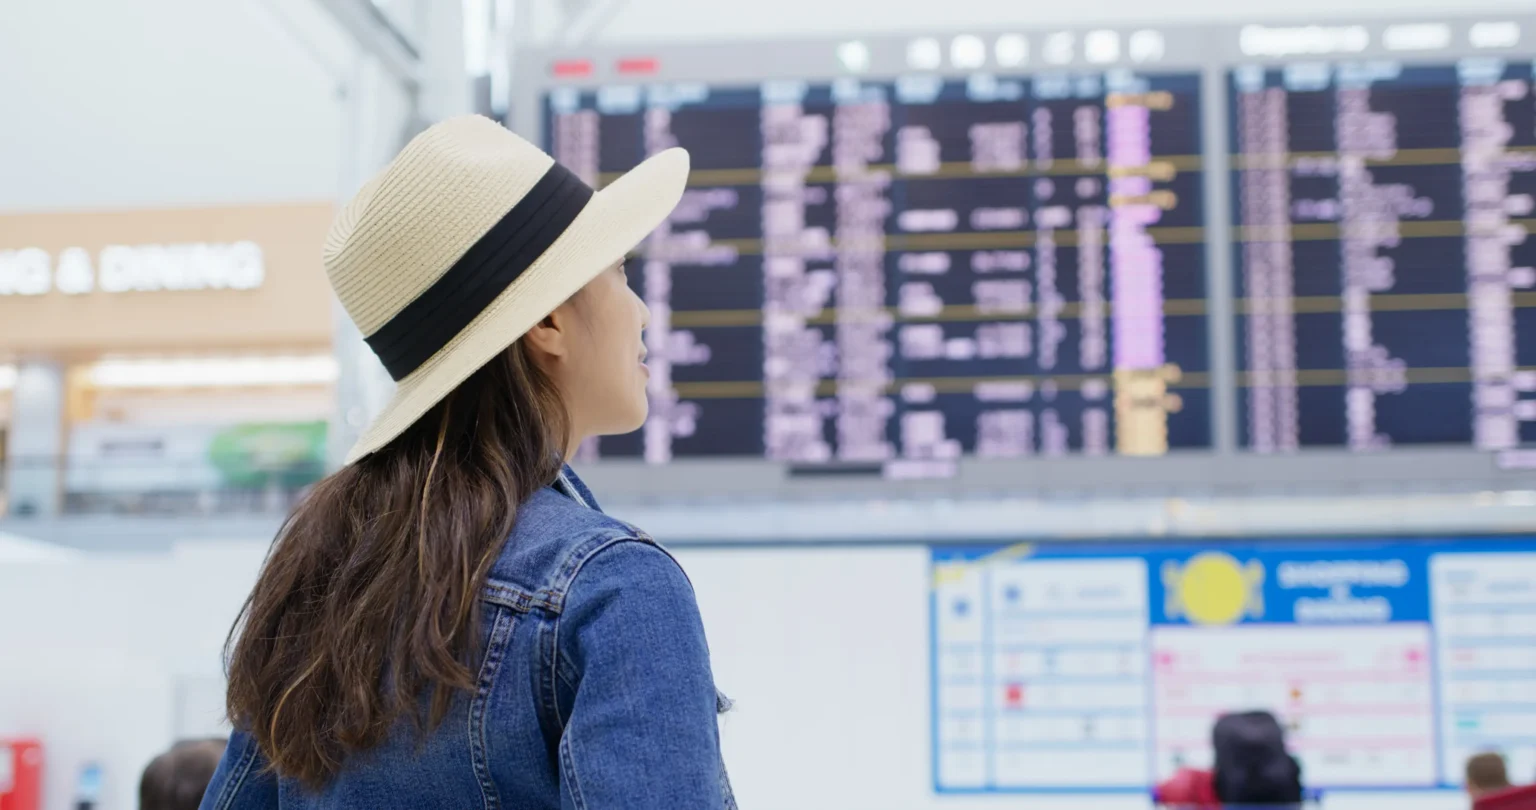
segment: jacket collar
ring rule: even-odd
[[[553,485],[555,489],[583,506],[601,512],[601,508],[590,490],[582,480],[569,465],[562,465],[562,469]]]

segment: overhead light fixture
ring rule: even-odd
[[[1510,48],[1517,46],[1521,38],[1521,29],[1518,23],[1510,21],[1504,22],[1482,22],[1474,24],[1469,31],[1469,41],[1472,47],[1481,49]]]
[[[113,359],[103,360],[89,368],[88,377],[91,383],[100,388],[180,388],[247,387],[326,384],[336,381],[339,367],[333,354],[303,356]]]
[[[1120,57],[1120,36],[1118,32],[1113,30],[1095,30],[1087,33],[1084,39],[1084,54],[1087,61],[1097,64],[1106,64],[1118,61]]]
[[[1370,31],[1364,26],[1325,26],[1317,25],[1295,26],[1268,26],[1253,24],[1243,27],[1239,32],[1239,47],[1245,56],[1272,57],[1362,53],[1370,46]]]
[[[1017,67],[1027,63],[1029,54],[1029,45],[1026,37],[1019,34],[1006,34],[998,37],[994,45],[994,57],[997,64],[1003,67]]]
[[[907,60],[909,67],[920,70],[936,70],[941,66],[943,59],[942,48],[938,40],[931,38],[922,38],[913,40],[908,44],[907,53]]]
[[[1140,63],[1160,61],[1166,54],[1166,42],[1162,33],[1155,30],[1140,30],[1131,34],[1128,44],[1129,55],[1132,61]]]
[[[854,73],[863,73],[869,69],[871,58],[870,49],[865,42],[858,40],[853,40],[840,44],[837,49],[838,60],[846,71]]]
[[[986,61],[987,48],[982,38],[972,35],[962,35],[954,38],[951,43],[950,54],[950,61],[955,68],[964,69],[976,69],[982,67]]]
[[[1393,24],[1385,29],[1382,40],[1385,48],[1391,51],[1424,51],[1445,49],[1450,46],[1453,38],[1451,27],[1443,23]]]
[[[1063,65],[1071,63],[1074,59],[1075,49],[1075,35],[1070,32],[1059,32],[1050,34],[1046,37],[1042,51],[1043,60],[1048,63],[1056,65]]]

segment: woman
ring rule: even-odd
[[[205,809],[286,808],[718,808],[734,806],[719,755],[714,689],[702,626],[689,583],[675,561],[642,532],[606,516],[563,461],[587,437],[636,430],[648,411],[642,333],[649,313],[625,283],[622,257],[663,221],[680,198],[689,167],[686,152],[664,151],[596,194],[542,152],[486,118],[449,119],[421,134],[342,211],[326,242],[325,267],[338,297],[398,385],[394,398],[353,450],[346,466],[318,486],[282,528],[230,641],[228,707],[236,732],[203,803]]]

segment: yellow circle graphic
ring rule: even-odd
[[[1253,561],[1245,567],[1230,555],[1216,551],[1207,551],[1192,557],[1181,567],[1174,563],[1164,567],[1165,586],[1169,589],[1169,614],[1174,615],[1183,614],[1191,623],[1203,625],[1227,625],[1237,622],[1246,614],[1257,617],[1262,616],[1263,604],[1260,588],[1263,580],[1262,564]]]

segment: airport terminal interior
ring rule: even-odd
[[[227,739],[226,640],[284,519],[334,470],[393,396],[394,382],[332,294],[322,257],[337,211],[414,137],[439,120],[477,113],[523,137],[598,190],[659,151],[687,148],[692,167],[680,205],[627,259],[628,284],[647,308],[648,417],[639,431],[584,441],[569,460],[609,514],[641,528],[680,561],[698,599],[716,686],[732,705],[719,719],[720,744],[737,802],[747,810],[1136,810],[1181,805],[1163,792],[1184,774],[1217,769],[1213,724],[1237,713],[1266,712],[1299,767],[1305,808],[1388,810],[1536,807],[1536,665],[1536,0],[773,0],[6,0],[0,3],[0,809],[134,810],[148,764],[183,740]]]

